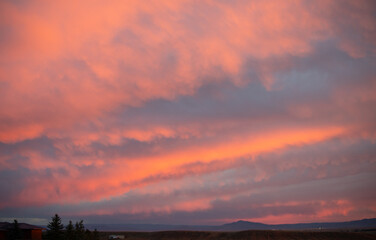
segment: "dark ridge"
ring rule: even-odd
[[[169,231],[234,231],[257,230],[333,230],[337,229],[352,230],[359,229],[357,230],[376,229],[376,218],[371,219],[366,219],[354,221],[342,222],[311,223],[285,224],[280,224],[272,225],[254,222],[242,221],[242,220],[235,222],[217,226],[201,225],[178,225],[156,224],[86,224],[86,227],[92,230],[97,229],[101,231],[129,231],[146,232]]]
[[[100,232],[101,239],[108,239],[109,235],[122,235],[126,239],[136,239],[141,240],[145,239],[162,240],[178,239],[185,240],[230,240],[234,239],[247,240],[251,239],[254,240],[279,240],[283,239],[288,240],[295,240],[299,239],[310,240],[331,240],[335,239],[342,240],[376,240],[376,235],[364,233],[350,232],[344,232],[334,231],[330,232],[300,231],[282,231],[260,230],[248,230],[250,231],[230,232],[220,232],[198,231],[171,231],[149,232]]]

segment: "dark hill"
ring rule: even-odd
[[[232,223],[221,225],[216,228],[217,231],[231,231],[254,230],[301,230],[324,229],[359,229],[376,228],[376,218],[371,219],[366,219],[354,221],[342,222],[313,223],[286,224],[271,225],[259,223],[244,221],[239,221]]]
[[[257,230],[310,230],[341,229],[347,229],[351,230],[358,229],[376,229],[376,218],[371,219],[366,219],[354,221],[342,222],[316,223],[283,224],[271,225],[256,222],[240,221],[217,226],[199,225],[176,225],[154,224],[86,224],[87,227],[92,230],[96,228],[101,231],[131,231],[146,232],[169,231],[234,231]]]
[[[220,226],[219,225],[217,230],[224,231],[234,231],[253,230],[261,230],[272,229],[271,226],[266,224],[253,222],[243,221],[241,220],[236,222],[225,224]]]
[[[295,240],[299,239],[310,240],[335,240],[333,239],[342,240],[376,240],[376,235],[366,233],[350,232],[334,232],[336,231],[328,232],[306,231],[281,231],[259,230],[249,230],[251,231],[229,232],[219,232],[197,231],[173,231],[151,232],[115,232],[117,233],[101,232],[100,234],[101,239],[108,239],[108,236],[112,234],[119,235],[123,235],[125,239],[134,240],[142,240],[146,239],[161,240],[170,240],[174,239],[187,240],[230,240],[234,239],[247,240],[251,239],[254,240]]]

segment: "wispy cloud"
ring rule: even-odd
[[[375,216],[376,126],[375,98],[376,84],[376,33],[375,4],[371,1],[266,1],[147,1],[78,2],[55,1],[38,4],[26,1],[1,1],[0,7],[0,215],[6,217],[47,218],[56,212],[66,217],[77,218],[84,217],[92,222],[220,223],[240,219],[255,220],[270,223],[313,221],[338,221]]]

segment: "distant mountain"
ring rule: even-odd
[[[291,230],[312,229],[316,229],[320,228],[325,229],[349,229],[370,228],[376,228],[376,218],[371,218],[373,219],[366,219],[353,221],[343,222],[334,222],[316,223],[312,223],[290,224],[272,225],[270,226],[274,226],[279,229],[286,230]]]
[[[351,229],[372,228],[376,228],[376,218],[371,219],[366,219],[354,221],[342,222],[337,222],[315,223],[309,223],[287,224],[281,224],[271,225],[259,223],[244,221],[240,221],[228,224],[223,224],[225,225],[218,226],[218,231],[231,231],[254,230],[293,230],[316,229]]]
[[[271,229],[271,225],[269,225],[261,223],[244,221],[241,220],[236,222],[226,224],[219,226],[217,226],[217,231],[233,231],[252,230],[254,229],[261,230]]]
[[[217,226],[203,225],[176,225],[154,224],[85,224],[86,227],[92,230],[96,229],[100,231],[128,231],[145,232],[168,231],[186,230],[189,231],[234,231],[257,230],[287,230],[324,229],[368,229],[372,228],[376,229],[376,218],[371,219],[366,219],[354,221],[342,222],[311,223],[285,224],[280,224],[272,225],[254,222],[240,221]]]

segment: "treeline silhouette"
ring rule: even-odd
[[[60,217],[58,214],[55,214],[50,221],[47,226],[47,231],[46,236],[42,237],[45,239],[54,240],[99,240],[99,234],[97,230],[91,231],[89,229],[85,229],[85,227],[82,220],[73,224],[71,220],[69,221],[68,225],[64,226]]]
[[[7,238],[7,239],[12,240],[16,240],[23,237],[23,235],[19,228],[19,225],[17,220],[15,219],[13,223],[13,228],[8,231],[7,236],[6,234]]]

